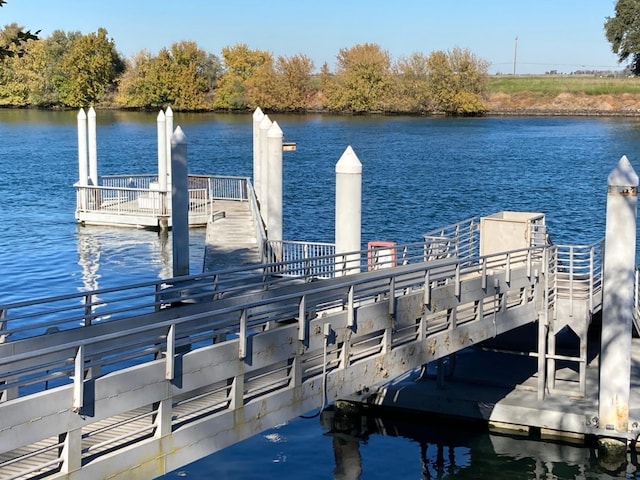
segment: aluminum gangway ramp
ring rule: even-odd
[[[21,325],[14,313],[22,307],[34,318],[33,305],[3,306],[3,342],[0,346],[0,478],[154,478],[257,433],[365,388],[537,319],[543,297],[540,287],[544,272],[540,247],[470,259],[450,258],[412,263],[323,280],[292,284],[220,297],[214,301],[174,304],[153,286],[151,312],[125,310],[115,304],[101,315],[83,305],[72,329],[67,323],[76,310],[65,311],[65,324],[48,320],[39,325],[49,334]],[[84,302],[104,304],[109,292],[97,292]],[[64,300],[77,308],[78,296]],[[131,302],[131,290],[118,291]],[[60,305],[51,311],[64,311]]]

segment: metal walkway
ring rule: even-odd
[[[562,247],[538,244],[516,250],[479,255],[479,219],[473,219],[426,235],[421,243],[393,247],[392,255],[371,251],[358,252],[363,273],[345,276],[341,272],[344,255],[306,258],[211,273],[0,306],[0,478],[154,478],[290,419],[521,326],[537,322],[546,328],[569,302],[575,312],[588,310],[588,316],[571,321],[578,330],[599,307],[599,275],[597,247],[570,247],[568,260]],[[585,279],[575,260],[585,254],[590,260]],[[541,379],[555,357],[550,340],[549,358],[543,356]]]

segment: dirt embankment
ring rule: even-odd
[[[618,116],[640,116],[640,94],[594,95],[571,93],[563,93],[555,95],[547,95],[532,93],[491,93],[487,102],[488,114],[499,115],[569,115]]]

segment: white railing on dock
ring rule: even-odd
[[[480,217],[475,216],[463,221],[434,230],[428,232],[423,235],[425,252],[424,253],[425,259],[432,260],[455,257],[456,258],[471,258],[479,256],[480,234]]]
[[[557,299],[568,299],[570,312],[573,312],[574,302],[588,302],[588,310],[592,315],[600,308],[600,304],[594,303],[594,299],[601,293],[602,287],[603,239],[593,244],[587,245],[554,245],[549,248],[549,270],[552,280],[548,294],[550,308],[555,309],[555,303]]]
[[[104,176],[99,178],[99,186],[85,186],[75,185],[77,194],[76,218],[81,222],[89,218],[90,223],[99,223],[100,215],[108,216],[106,223],[118,223],[114,218],[123,217],[123,224],[127,224],[125,217],[148,218],[147,225],[156,226],[158,217],[168,217],[171,213],[171,199],[170,190],[160,191],[156,175],[127,175],[125,176]],[[189,205],[190,224],[206,224],[206,219],[214,212],[213,200],[228,200],[245,201],[249,200],[249,179],[241,177],[199,175],[188,175]]]

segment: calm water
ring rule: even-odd
[[[363,165],[363,240],[417,241],[425,231],[474,216],[509,210],[544,212],[555,243],[590,243],[603,236],[607,175],[624,153],[640,172],[640,121],[633,119],[539,118],[488,118],[464,119],[383,117],[379,118],[313,116],[272,116],[285,132],[285,140],[297,142],[297,151],[284,154],[284,238],[291,240],[332,241],[334,220],[334,166],[347,146],[351,144]],[[77,179],[76,112],[0,111],[0,303],[167,277],[171,275],[171,238],[165,243],[153,232],[126,229],[77,226],[74,219],[75,195],[72,185]],[[199,479],[320,478],[608,478],[596,465],[594,452],[587,448],[563,447],[540,442],[518,441],[460,429],[435,430],[426,424],[386,423],[384,436],[374,424],[360,439],[330,437],[316,420],[297,419],[165,476]],[[184,129],[188,142],[189,172],[251,176],[251,115],[177,114],[174,121]],[[113,112],[98,112],[98,174],[149,173],[156,171],[156,114]],[[204,230],[191,231],[191,273],[201,272]],[[620,476],[635,479],[635,461]]]

